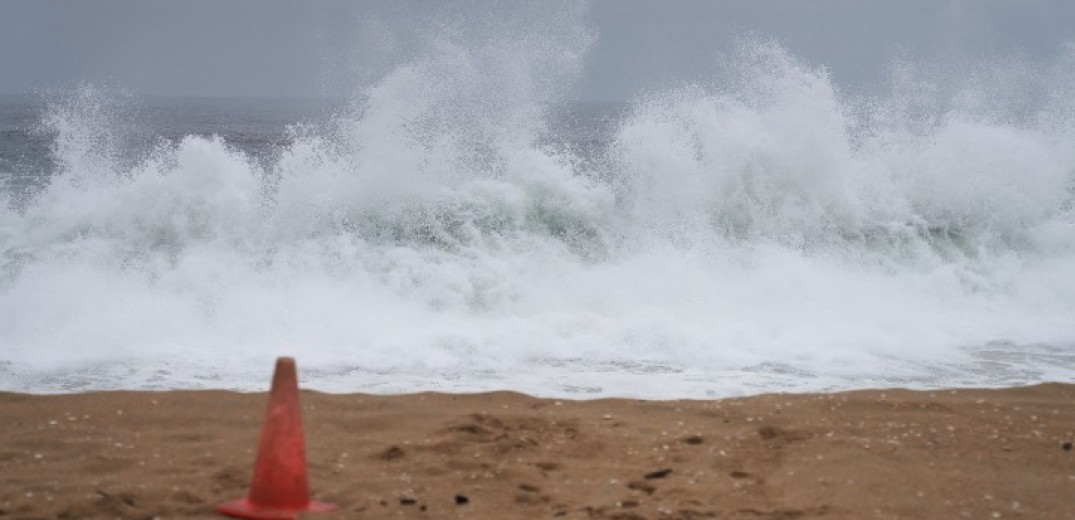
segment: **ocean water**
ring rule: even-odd
[[[507,389],[547,396],[677,398],[897,386],[919,388],[1008,385],[1075,380],[1075,51],[1039,70],[984,63],[976,76],[948,78],[911,63],[894,64],[891,84],[874,92],[845,92],[824,69],[769,41],[745,41],[718,64],[723,79],[645,93],[623,104],[568,102],[569,85],[585,70],[586,50],[595,37],[585,26],[562,26],[521,38],[444,39],[345,100],[139,99],[85,85],[66,93],[0,100],[0,390],[31,392],[196,388],[264,389],[275,355],[296,355],[307,388],[341,392],[477,391]]]

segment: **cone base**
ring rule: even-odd
[[[317,501],[309,501],[305,506],[294,508],[288,508],[268,507],[255,504],[245,498],[222,503],[215,507],[215,511],[224,515],[241,518],[263,520],[286,520],[295,519],[305,513],[325,513],[338,510],[336,505]]]

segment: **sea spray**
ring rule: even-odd
[[[773,42],[747,41],[731,59],[728,79],[642,95],[594,147],[564,146],[550,115],[581,67],[592,35],[579,16],[525,13],[502,29],[490,22],[486,32],[459,34],[449,26],[430,35],[428,51],[399,66],[326,124],[299,126],[267,166],[212,135],[163,140],[135,160],[128,159],[116,129],[101,93],[85,88],[48,110],[42,122],[54,133],[55,171],[48,186],[23,209],[5,208],[0,225],[0,382],[5,390],[51,391],[99,388],[258,387],[263,375],[255,367],[284,352],[303,358],[309,387],[338,391],[519,390],[545,395],[691,397],[761,391],[848,388],[869,385],[930,386],[1010,384],[1071,377],[1075,369],[1075,218],[1072,211],[1075,158],[1067,64],[1047,76],[1055,85],[1037,106],[1006,110],[972,81],[953,97],[908,87],[927,83],[908,67],[899,70],[891,95],[857,99],[843,95],[824,70],[807,65]]]

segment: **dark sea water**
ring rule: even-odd
[[[145,159],[161,143],[176,143],[189,136],[220,137],[229,148],[250,157],[267,168],[293,140],[293,128],[299,126],[324,127],[337,115],[348,110],[349,102],[341,99],[201,97],[161,97],[139,98],[125,96],[108,99],[110,118],[117,122],[108,130],[108,138],[116,140],[121,161],[129,165]],[[45,95],[0,95],[0,187],[20,205],[44,188],[56,168],[53,146],[56,132],[43,126],[42,118],[50,106],[50,97]],[[572,102],[559,104],[549,109],[549,120],[553,130],[544,135],[544,144],[569,148],[584,160],[592,161],[606,153],[613,126],[626,109],[626,104],[606,102]]]
[[[148,156],[159,143],[166,142],[176,143],[187,136],[219,136],[229,147],[263,163],[271,161],[276,153],[289,142],[288,126],[299,124],[322,124],[344,104],[340,100],[229,98],[123,98],[108,99],[111,116],[118,120],[117,124],[107,130],[117,142],[122,163],[132,164]],[[56,132],[42,125],[42,118],[49,106],[48,96],[10,96],[0,96],[0,176],[8,193],[18,193],[19,200],[40,190],[56,170],[52,147]]]
[[[131,98],[86,86],[50,96],[0,99],[0,390],[45,392],[113,388],[260,388],[274,355],[297,355],[308,387],[334,391],[519,390],[543,395],[677,397],[888,386],[1010,385],[1075,378],[1075,78],[1066,61],[1033,78],[1026,98],[975,81],[943,91],[905,71],[889,92],[845,95],[822,68],[805,65],[774,43],[749,46],[733,80],[646,93],[625,104],[566,102],[557,91],[580,67],[582,53],[550,53],[549,41],[534,49],[492,45],[431,55],[406,64],[349,100]]]

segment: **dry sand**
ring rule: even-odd
[[[1025,388],[920,392],[879,390],[819,395],[771,395],[715,401],[545,400],[517,394],[368,396],[303,393],[311,490],[316,497],[340,504],[341,512],[322,518],[607,518],[612,519],[791,518],[1075,518],[1075,385],[1049,384]],[[214,504],[246,495],[266,394],[207,392],[118,392],[47,396],[0,394],[0,518],[211,518]]]

